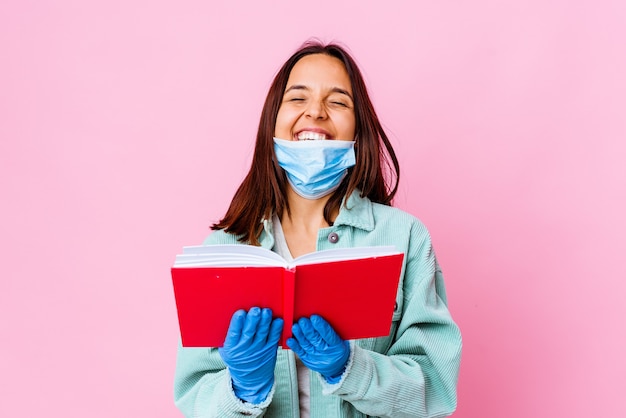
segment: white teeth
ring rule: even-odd
[[[298,140],[322,140],[326,139],[326,135],[322,133],[313,132],[307,131],[303,131],[298,134],[297,137]]]

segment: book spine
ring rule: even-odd
[[[288,348],[286,344],[287,339],[291,336],[292,332],[291,330],[294,318],[295,288],[296,271],[295,266],[291,268],[285,268],[283,279],[283,315],[284,325],[280,344],[284,348]]]

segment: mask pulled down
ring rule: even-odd
[[[274,138],[274,148],[278,163],[286,172],[288,181],[297,194],[306,199],[318,199],[327,195],[336,190],[347,173],[347,169],[355,165],[356,161],[354,149],[355,141],[329,140],[292,141]]]

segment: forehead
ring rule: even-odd
[[[351,92],[351,84],[349,76],[343,63],[337,58],[323,54],[312,54],[302,58],[294,65],[289,76],[287,84],[287,88],[293,85],[303,85],[308,87],[333,88],[338,87],[347,91]]]

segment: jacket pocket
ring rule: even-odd
[[[396,296],[396,301],[394,306],[394,310],[392,318],[392,322],[389,336],[385,342],[385,346],[380,348],[382,349],[381,353],[387,353],[393,343],[396,339],[396,333],[400,322],[402,318],[403,306],[403,292],[400,288]]]
[[[392,321],[389,334],[388,336],[376,338],[369,338],[358,340],[357,344],[362,348],[376,352],[386,354],[389,349],[395,340],[397,330],[401,319],[402,319],[403,299],[403,293],[401,289],[397,293],[392,317]]]

